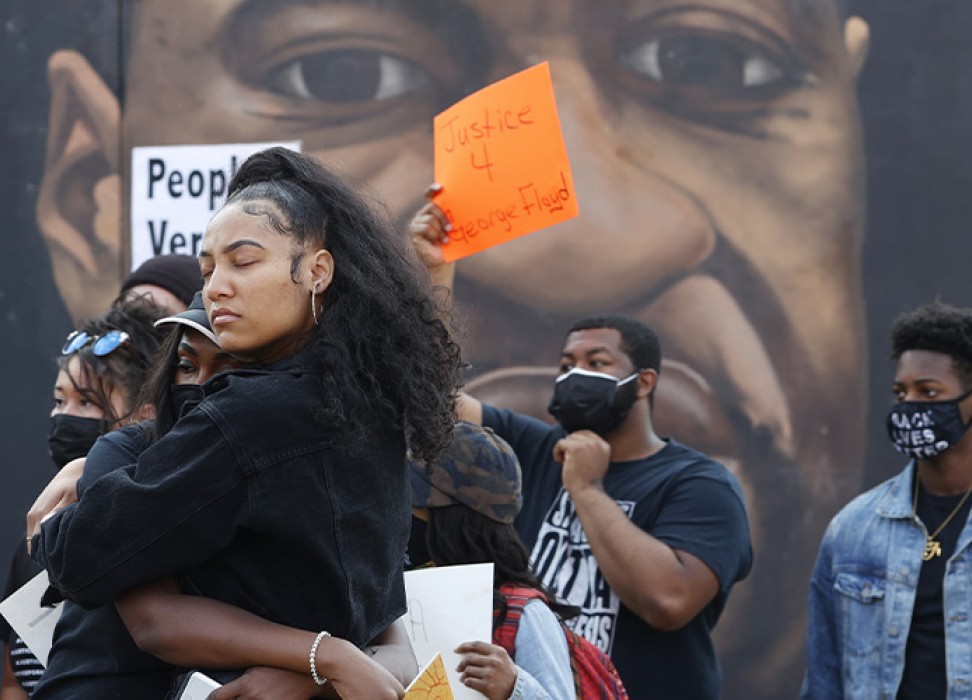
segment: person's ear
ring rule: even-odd
[[[638,382],[638,390],[636,395],[638,399],[647,398],[656,387],[659,375],[657,371],[653,369],[647,368],[638,371],[637,384]]]
[[[334,273],[334,261],[333,257],[329,251],[325,249],[319,249],[311,256],[310,265],[311,284],[312,284],[316,293],[320,294],[325,291],[332,281]]]
[[[844,43],[849,59],[850,68],[855,79],[858,78],[867,58],[870,44],[870,29],[868,23],[860,17],[852,16],[844,22]]]
[[[40,185],[36,211],[38,225],[49,249],[55,280],[62,298],[75,322],[100,315],[116,296],[122,280],[121,245],[121,183],[119,158],[121,119],[119,103],[115,95],[84,57],[74,51],[62,50],[52,55],[48,63],[51,98],[44,173]]]

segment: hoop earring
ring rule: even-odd
[[[315,325],[319,325],[319,316],[317,311],[316,304],[317,285],[316,284],[312,287],[311,304],[312,315],[314,319]]]

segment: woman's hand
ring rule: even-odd
[[[40,524],[45,518],[54,513],[77,501],[77,482],[83,474],[85,458],[81,457],[66,464],[53,478],[37,498],[27,514],[27,531],[28,541],[35,535],[40,532]]]
[[[318,671],[328,678],[328,683],[343,700],[398,700],[404,697],[404,687],[391,673],[348,641],[331,638],[328,642],[326,659],[322,651],[318,651]]]
[[[344,700],[400,700],[404,695],[404,688],[388,671],[372,661],[363,653],[348,642],[347,649],[333,655],[328,665],[340,666],[324,686],[317,686],[308,673],[299,673],[268,667],[251,667],[242,676],[211,693],[208,700],[307,700],[314,697],[331,698],[338,697]]]
[[[463,684],[485,695],[490,700],[507,700],[512,694],[517,679],[517,668],[508,654],[502,647],[484,642],[479,641],[462,643],[455,651],[463,657],[457,669]]]
[[[307,700],[316,696],[320,689],[309,675],[268,667],[251,667],[242,676],[214,691],[209,696],[209,700]]]

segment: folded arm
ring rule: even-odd
[[[165,579],[137,587],[115,602],[119,613],[139,648],[173,665],[191,668],[233,669],[266,666],[310,676],[308,653],[317,637],[317,631],[300,630],[271,622],[246,611],[213,599],[183,594],[174,579]],[[409,641],[400,621],[390,626],[364,650],[360,650],[348,641],[332,637],[323,638],[317,650],[317,671],[335,686],[353,692],[361,684],[377,684],[383,689],[400,687],[411,681],[417,670]]]

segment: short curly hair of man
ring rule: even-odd
[[[965,387],[972,388],[972,308],[957,307],[937,301],[900,314],[892,324],[891,332],[892,360],[896,361],[908,350],[924,350],[946,354],[951,357],[954,370]]]

